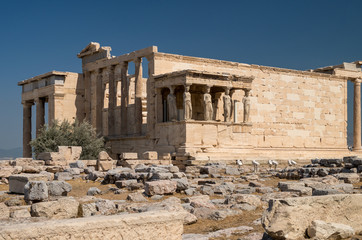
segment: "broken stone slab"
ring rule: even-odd
[[[15,166],[22,166],[20,167],[28,166],[35,167],[44,166],[45,164],[45,162],[41,160],[35,160],[31,158],[16,158],[14,162]]]
[[[30,181],[46,181],[48,180],[47,176],[40,174],[19,174],[17,175],[13,175],[9,177],[9,191],[13,193],[24,194],[24,188],[26,184]]]
[[[147,151],[143,153],[143,155],[142,153],[143,159],[150,160],[157,160],[158,158],[158,153],[155,151]]]
[[[0,169],[0,178],[8,178],[12,175],[21,173],[22,171],[22,167],[20,166],[14,166],[16,167],[10,166],[1,166]]]
[[[225,201],[226,204],[241,204],[246,203],[252,206],[258,207],[261,203],[260,197],[256,195],[248,194],[234,194],[227,197]]]
[[[167,180],[160,180],[158,181],[146,182],[145,185],[145,192],[148,196],[157,195],[171,194],[175,192],[176,192],[177,187],[177,183],[173,181]]]
[[[158,212],[149,212],[143,213],[108,216],[102,216],[82,218],[44,221],[42,222],[14,224],[6,226],[0,226],[0,239],[24,239],[25,237],[29,239],[40,239],[45,237],[50,240],[61,239],[113,239],[122,237],[124,239],[156,239],[179,240],[182,238],[184,215],[177,212],[156,211]]]
[[[11,207],[10,210],[10,218],[19,219],[25,218],[29,218],[31,217],[30,212],[30,206],[18,206],[14,207]]]
[[[42,202],[32,204],[31,209],[31,215],[34,217],[44,217],[53,219],[57,219],[74,218],[78,216],[78,212],[79,202],[77,201],[72,197],[63,197],[65,198],[61,198],[56,201]]]
[[[359,183],[360,182],[360,178],[359,174],[355,173],[341,173],[333,175],[340,180],[342,180],[346,183],[351,183],[351,184],[355,183]]]
[[[350,238],[353,234],[354,236],[355,232],[354,229],[350,226],[344,224],[334,223],[327,223],[323,221],[319,220],[314,220],[308,228],[307,233],[310,238],[323,239],[345,239]]]
[[[84,169],[86,166],[83,161],[79,160],[76,161],[72,163],[69,163],[70,168],[77,168]]]
[[[24,187],[24,200],[27,202],[41,201],[45,201],[48,200],[48,186],[45,181],[29,181]]]
[[[126,160],[137,160],[138,158],[138,154],[134,152],[124,152],[123,154],[122,152],[121,159]]]
[[[98,212],[102,215],[112,215],[116,213],[117,212],[117,208],[114,202],[110,200],[103,199],[101,200],[96,201],[96,208]]]
[[[54,174],[54,179],[60,181],[65,181],[72,180],[73,178],[73,174],[70,172],[58,172]]]
[[[262,219],[262,224],[266,232],[274,239],[288,239],[292,240],[301,238],[314,220],[318,219],[327,222],[332,222],[339,223],[351,226],[357,233],[362,231],[361,219],[362,209],[362,194],[340,194],[338,195],[333,195],[306,197],[279,199],[273,199],[269,201],[269,208],[264,213]]]
[[[132,202],[145,202],[149,201],[141,194],[143,193],[137,192],[133,193],[130,193],[127,197],[126,199]]]

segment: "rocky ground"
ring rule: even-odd
[[[3,183],[0,187],[0,214],[1,224],[13,224],[14,222],[39,221],[47,219],[57,219],[81,217],[96,215],[111,215],[163,210],[170,211],[179,211],[185,213],[183,239],[262,239],[265,231],[262,225],[261,220],[263,213],[268,207],[269,199],[279,199],[342,194],[362,194],[361,183],[362,160],[354,158],[343,159],[312,160],[311,164],[302,166],[290,166],[280,163],[276,168],[265,165],[260,166],[256,174],[251,165],[227,165],[223,163],[211,163],[201,166],[187,166],[182,172],[177,166],[169,165],[156,165],[150,166],[138,165],[135,169],[120,167],[104,172],[97,171],[92,167],[87,167],[79,161],[68,168],[50,169],[43,165],[29,167],[25,167],[33,172],[27,183],[24,188],[25,194],[9,193],[9,181],[11,190],[19,181],[18,174],[2,178]],[[351,233],[347,238],[362,239],[361,233],[354,232],[354,237]],[[43,179],[30,180],[35,175],[47,176]],[[3,171],[11,166],[2,167]]]

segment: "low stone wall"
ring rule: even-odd
[[[130,239],[134,240],[139,239],[160,239],[177,240],[182,239],[184,213],[160,211],[157,212],[151,212],[132,214],[105,216],[98,216],[82,218],[59,220],[54,220],[42,222],[15,224],[0,227],[0,239]]]

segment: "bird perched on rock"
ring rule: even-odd
[[[297,163],[296,162],[292,160],[288,160],[288,165],[291,166],[295,166]]]
[[[240,168],[243,164],[242,160],[238,159],[237,158],[236,163]]]
[[[252,163],[254,167],[254,173],[258,172],[258,168],[260,164],[261,163],[256,162],[258,161],[253,160]]]

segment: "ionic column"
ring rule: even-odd
[[[85,97],[85,105],[84,110],[85,116],[85,120],[89,122],[90,124],[91,120],[91,74],[89,71],[85,71],[84,74],[84,79]]]
[[[135,66],[135,134],[137,135],[141,135],[142,133],[142,100],[143,88],[142,67],[142,58],[137,58],[134,60]]]
[[[117,102],[117,92],[115,78],[115,66],[113,65],[108,68],[109,74],[109,94],[108,113],[108,135],[110,136],[115,135],[115,109]]]
[[[34,101],[36,101],[36,137],[38,137],[40,132],[40,129],[44,126],[45,122],[45,103],[44,98],[38,98]]]
[[[97,133],[98,133],[102,134],[103,130],[103,116],[104,98],[103,79],[103,69],[98,69],[97,77],[96,82],[96,127]]]
[[[32,107],[32,103],[28,102],[24,102],[22,103],[23,105],[23,157],[26,158],[31,158],[32,156],[32,150],[30,144],[29,146],[29,142],[32,140],[31,127]]]
[[[128,66],[128,62],[122,62],[121,65],[121,135],[127,135],[128,129],[127,113],[128,97],[128,85],[127,78]]]
[[[362,150],[361,145],[361,79],[356,79],[354,82],[354,103],[353,108],[354,112],[353,116],[354,124],[353,134],[354,132],[353,141],[353,149],[354,151],[358,151]]]

